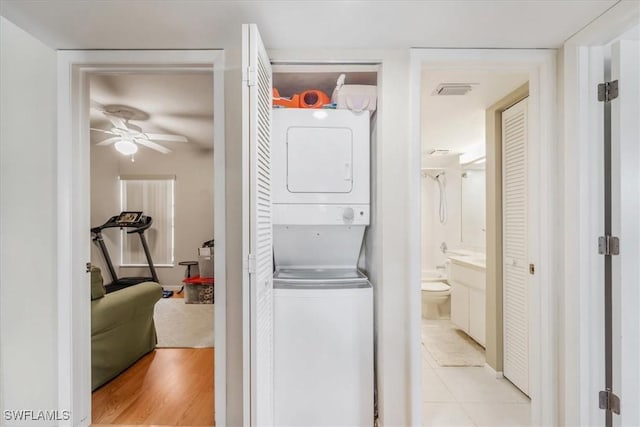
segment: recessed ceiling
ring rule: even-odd
[[[434,149],[443,149],[458,153],[465,153],[471,150],[477,151],[481,146],[484,153],[485,141],[485,110],[512,91],[528,81],[528,76],[524,73],[505,72],[489,70],[476,71],[454,70],[424,70],[422,76],[422,105],[421,109],[422,151],[426,153]],[[442,96],[434,95],[434,91],[441,83],[472,83],[472,90],[465,95],[458,95]]]
[[[201,73],[175,74],[94,74],[90,80],[90,98],[103,106],[119,105],[139,111],[138,116],[131,119],[131,123],[142,128],[144,132],[182,135],[188,138],[189,143],[182,143],[163,141],[159,143],[172,150],[190,149],[213,150],[213,80],[212,73]],[[90,114],[91,128],[109,129],[113,126],[101,112],[92,109]],[[96,143],[110,136],[97,132],[91,132],[92,143]]]
[[[439,47],[558,48],[572,35],[615,4],[618,0],[566,0],[544,1],[537,0],[487,1],[460,0],[420,1],[219,1],[191,0],[96,1],[3,0],[0,4],[1,14],[51,47],[59,49],[210,48],[239,47],[241,33],[240,24],[256,22],[268,48],[379,48]]]

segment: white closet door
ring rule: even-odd
[[[527,98],[502,113],[503,199],[503,328],[504,350],[504,375],[514,384],[526,394],[528,394],[529,382],[529,307],[527,237],[527,143],[528,137],[527,114]]]
[[[249,374],[250,426],[273,426],[273,281],[271,183],[271,122],[272,100],[272,71],[269,59],[255,24],[243,26],[243,148],[246,156],[243,173],[245,187],[244,218],[249,220],[249,250],[246,254],[249,285],[249,318],[245,317],[249,324],[249,343],[245,342],[245,351],[249,351],[249,372],[245,368],[245,374]]]
[[[621,411],[619,416],[613,415],[614,426],[640,426],[640,326],[640,317],[638,308],[640,304],[640,170],[638,166],[640,162],[640,42],[636,40],[622,40],[612,44],[611,59],[611,80],[618,80],[619,96],[610,102],[611,112],[611,233],[620,238],[620,254],[612,257],[612,307],[613,391],[621,400]]]

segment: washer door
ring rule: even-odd
[[[370,288],[371,285],[366,276],[356,268],[278,268],[274,275],[274,282],[278,288],[287,289],[325,289],[332,288],[337,289],[356,288]]]

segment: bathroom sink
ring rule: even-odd
[[[451,252],[447,254],[450,260],[455,263],[461,264],[465,264],[476,267],[484,269],[486,268],[486,255],[481,253],[463,252],[459,252],[453,253]]]
[[[470,257],[466,257],[466,258],[469,262],[485,264],[486,262],[486,256],[468,256]]]

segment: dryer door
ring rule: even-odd
[[[369,112],[357,113],[347,110],[325,110],[282,108],[273,110],[272,145],[271,157],[272,169],[272,201],[273,205],[284,204],[321,204],[364,205],[369,204],[370,135],[369,130]]]
[[[296,127],[290,127],[287,132],[287,189],[293,193],[350,193],[353,187],[353,134],[350,128]]]

